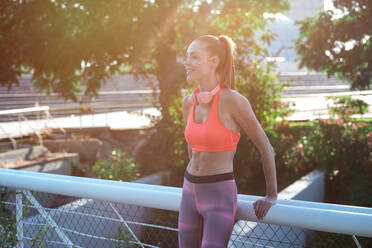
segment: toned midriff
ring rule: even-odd
[[[190,174],[199,176],[212,175],[226,173],[233,171],[233,160],[236,150],[230,150],[232,151],[212,152],[208,152],[192,151],[192,156],[188,165],[187,170]]]

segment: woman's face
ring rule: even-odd
[[[185,70],[186,68],[187,80],[189,82],[199,82],[211,76],[215,71],[215,62],[211,58],[208,51],[206,49],[206,43],[199,41],[193,41],[189,46],[187,50],[186,57],[184,64]]]

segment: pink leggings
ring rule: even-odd
[[[227,247],[235,221],[237,206],[237,189],[233,173],[227,173],[208,176],[193,176],[186,171],[184,181],[178,223],[179,248],[218,248]]]

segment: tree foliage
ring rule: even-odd
[[[184,84],[184,71],[176,56],[183,57],[187,44],[198,36],[205,33],[230,35],[238,44],[239,50],[246,54],[259,54],[253,35],[255,30],[263,29],[266,21],[261,15],[265,12],[277,12],[289,7],[286,1],[247,1],[237,0],[223,1],[217,0],[213,1],[143,0],[122,0],[110,1],[88,0],[51,0],[47,1],[39,0],[5,0],[0,2],[0,53],[2,59],[0,63],[0,83],[9,87],[17,81],[22,72],[28,71],[32,73],[35,86],[47,93],[56,92],[67,98],[75,100],[78,93],[83,91],[87,95],[96,95],[102,83],[112,74],[119,71],[121,66],[126,65],[131,69],[130,73],[139,76],[155,75],[161,91],[159,101],[162,110],[166,110],[172,94],[176,93]]]
[[[25,1],[5,0],[0,2],[0,51],[2,59],[0,63],[0,82],[9,86],[14,83],[18,83],[18,77],[22,72],[27,71],[32,73],[35,86],[48,94],[52,92],[60,93],[64,97],[76,100],[76,95],[84,89],[87,95],[95,95],[101,84],[111,73],[117,70],[120,64],[130,62],[128,54],[132,53],[131,45],[135,42],[133,34],[139,27],[132,20],[142,9],[139,1],[113,1],[109,3],[100,1],[67,1],[57,0],[53,1],[33,0]]]
[[[300,67],[305,66],[314,70],[327,72],[328,76],[335,75],[350,82],[352,89],[370,89],[372,82],[372,46],[371,42],[372,36],[372,2],[367,0],[334,0],[335,10],[330,10],[321,13],[316,16],[297,22],[300,26],[300,36],[296,42],[296,49],[301,58]]]
[[[280,103],[279,94],[280,87],[270,65],[265,64],[265,58],[268,54],[265,46],[274,36],[265,25],[270,21],[262,16],[266,12],[275,13],[287,10],[289,5],[287,0],[199,0],[112,0],[108,1],[92,0],[30,0],[26,1],[14,0],[3,0],[0,5],[0,52],[3,59],[0,63],[0,83],[9,85],[13,84],[24,70],[32,72],[35,85],[47,93],[54,92],[60,93],[66,98],[76,99],[77,94],[82,91],[89,95],[95,95],[101,85],[110,75],[119,72],[123,65],[129,68],[129,73],[138,76],[155,76],[160,93],[157,101],[163,116],[157,127],[158,131],[144,148],[141,157],[144,161],[156,162],[158,170],[160,165],[168,168],[174,165],[174,161],[188,161],[180,158],[184,155],[183,122],[180,107],[181,88],[187,88],[184,69],[182,63],[187,47],[192,40],[203,34],[229,35],[237,44],[236,59],[237,89],[249,99],[260,122],[265,129],[275,122],[276,118],[285,114],[285,110]],[[260,36],[254,35],[260,31]]]

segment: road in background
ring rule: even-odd
[[[9,136],[16,137],[24,136],[47,127],[52,128],[79,128],[108,126],[112,129],[130,129],[143,128],[151,126],[151,122],[148,116],[160,117],[160,112],[152,106],[151,102],[153,91],[148,83],[135,81],[129,74],[125,76],[115,76],[102,87],[97,98],[90,101],[83,96],[79,98],[80,103],[75,103],[70,100],[66,101],[54,94],[48,100],[32,88],[32,83],[27,76],[22,79],[20,84],[8,92],[5,87],[0,87],[0,110],[33,107],[36,103],[40,106],[49,105],[54,118],[48,121],[44,119],[35,121],[35,115],[27,117],[32,120],[19,122],[16,117],[0,117],[0,140]],[[328,118],[327,104],[332,102],[326,100],[326,96],[335,95],[350,95],[354,98],[362,99],[370,105],[369,112],[364,117],[372,117],[372,91],[349,91],[349,85],[334,78],[328,79],[325,74],[317,74],[308,75],[294,74],[279,76],[280,81],[292,80],[282,93],[282,101],[295,103],[295,112],[285,119],[290,120],[312,120],[318,118]],[[94,114],[81,107],[90,105],[99,106],[108,106],[94,109]],[[146,114],[141,116],[141,112]]]

